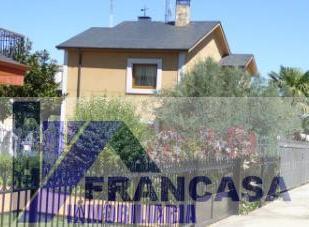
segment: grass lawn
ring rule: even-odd
[[[43,218],[40,224],[39,222],[36,226],[39,227],[55,227],[59,226],[64,227],[75,226],[81,226],[83,225],[75,224],[69,224],[66,219],[64,221],[62,217],[57,218],[57,217],[51,221],[47,223],[46,224]],[[9,226],[16,227],[28,227],[28,225],[24,223],[20,223],[16,225],[16,217],[14,213],[14,218],[12,214],[11,217],[11,221],[8,219],[10,219],[10,215],[8,214],[3,214],[5,215],[0,215],[0,226],[3,227],[11,227]],[[88,225],[91,226],[97,226],[95,225]],[[100,226],[99,224],[98,226]],[[87,224],[86,225],[87,227]]]

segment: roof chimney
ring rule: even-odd
[[[188,25],[191,21],[191,9],[190,4],[191,0],[176,0],[176,20],[175,25],[179,27]]]
[[[152,21],[152,18],[148,16],[139,16],[138,19],[138,21]]]

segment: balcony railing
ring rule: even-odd
[[[0,54],[1,54],[7,57],[12,58],[16,51],[18,51],[20,46],[24,41],[24,36],[14,32],[1,28],[0,29]]]

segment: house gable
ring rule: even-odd
[[[192,47],[188,52],[186,60],[186,71],[190,71],[191,68],[198,62],[207,58],[211,58],[215,61],[218,62],[225,56],[230,54],[231,53],[223,30],[221,24],[218,24],[214,29],[207,34]]]
[[[195,64],[208,58],[212,58],[216,62],[217,62],[224,67],[232,67],[243,68],[250,75],[258,75],[258,70],[254,56],[255,55],[249,54],[233,54],[230,49],[225,33],[221,24],[218,24],[214,29],[207,34],[192,47],[188,52],[186,57],[185,70],[186,72],[190,71]]]

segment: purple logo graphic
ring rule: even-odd
[[[286,202],[290,200],[284,180],[280,177],[274,177],[268,191],[263,191],[263,180],[258,177],[247,177],[242,181],[242,185],[237,185],[231,177],[225,176],[217,183],[213,182],[207,176],[192,172],[189,176],[178,176],[171,178],[165,175],[146,153],[143,147],[124,123],[120,122],[67,122],[68,131],[67,140],[71,144],[69,152],[63,152],[63,145],[60,141],[63,122],[45,122],[44,127],[44,143],[43,150],[42,183],[19,219],[20,222],[34,223],[47,222],[60,214],[64,215],[69,223],[103,223],[141,224],[145,223],[162,224],[170,224],[175,223],[188,224],[197,222],[196,209],[196,204],[209,201],[212,197],[216,203],[228,199],[235,203],[240,202],[240,187],[249,192],[248,201],[252,202],[262,200],[273,201],[279,192],[284,193],[282,197]],[[123,175],[106,177],[98,176],[89,176],[88,172],[108,145],[111,146],[131,174],[135,174],[134,178]],[[84,190],[80,190],[79,196],[72,196],[83,179],[85,180]],[[214,188],[215,184],[217,189],[209,191],[209,187]],[[130,159],[125,158],[129,151]],[[136,189],[131,186],[136,183]],[[47,215],[41,217],[41,212]]]

